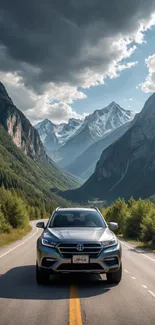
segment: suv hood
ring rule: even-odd
[[[115,238],[115,236],[113,232],[108,228],[92,228],[88,227],[90,228],[70,228],[66,229],[62,228],[49,228],[45,230],[43,236],[52,240],[56,240],[60,242],[77,242],[82,240],[82,242],[86,242],[103,241],[111,240],[111,239]]]

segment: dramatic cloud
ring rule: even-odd
[[[61,123],[66,122],[71,118],[75,118],[80,119],[84,118],[87,114],[85,113],[81,115],[76,113],[72,108],[72,107],[67,104],[62,102],[51,104],[47,103],[45,98],[42,97],[38,102],[35,108],[35,109],[31,109],[26,111],[26,115],[33,121],[33,124],[35,124],[46,118],[50,119],[55,123]],[[42,103],[44,105],[44,109],[42,105]],[[36,110],[37,110],[38,114],[36,114]]]
[[[78,99],[85,98],[85,95],[77,90],[76,87],[62,85],[62,87],[56,87],[56,85],[51,85],[50,89],[43,94],[39,95],[35,93],[31,90],[26,88],[17,74],[7,73],[0,73],[0,80],[3,80],[4,84],[6,87],[9,94],[13,100],[17,107],[21,109],[32,122],[34,124],[35,124],[46,118],[51,119],[53,122],[58,123],[67,122],[71,118],[76,118],[80,119],[84,118],[87,114],[85,113],[80,115],[75,112],[67,103],[72,103],[72,101]],[[61,100],[60,102],[56,103],[53,102],[57,100]],[[53,101],[50,101],[52,97]],[[72,95],[72,100],[71,99]]]
[[[147,77],[145,81],[143,81],[145,82],[139,85],[142,91],[146,92],[147,93],[151,92],[155,92],[155,54],[153,55],[148,57],[145,61],[146,64],[148,68],[148,72],[149,72]]]
[[[131,2],[127,0],[113,0],[109,1],[97,0],[52,0],[39,1],[35,0],[19,1],[1,0],[0,5],[0,70],[3,75],[9,73],[12,77],[16,79],[17,86],[12,84],[8,80],[4,80],[14,94],[15,100],[20,103],[25,96],[29,92],[23,108],[36,109],[36,116],[38,116],[36,101],[37,95],[40,101],[41,94],[45,99],[47,92],[49,100],[54,101],[58,101],[60,105],[70,104],[74,101],[86,97],[81,88],[85,89],[98,84],[104,84],[106,77],[115,78],[119,76],[122,70],[132,68],[137,62],[128,61],[132,54],[136,49],[136,43],[143,43],[145,31],[155,24],[155,0],[139,0]],[[20,94],[15,94],[15,87],[22,89]],[[52,103],[48,106],[51,113],[51,107],[55,109]]]

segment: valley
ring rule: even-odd
[[[124,109],[114,102],[101,110],[97,110],[82,120],[71,119],[66,123],[57,125],[46,119],[34,127],[19,109],[14,105],[3,84],[0,84],[0,176],[1,196],[3,203],[0,209],[0,226],[2,231],[11,232],[10,223],[6,226],[4,220],[9,215],[8,204],[3,198],[19,198],[19,204],[21,211],[25,211],[26,225],[23,221],[23,228],[28,226],[28,219],[38,219],[50,215],[56,206],[86,205],[84,206],[96,205],[101,209],[109,206],[120,197],[128,201],[133,195],[134,199],[149,199],[154,203],[155,187],[154,183],[155,161],[154,151],[155,141],[155,93],[148,99],[141,112],[136,115],[132,112]],[[58,156],[58,162],[51,159],[51,154]],[[19,213],[19,221],[23,214]]]

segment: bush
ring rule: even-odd
[[[8,218],[9,222],[13,228],[23,228],[27,226],[29,222],[29,218],[28,213],[26,207],[26,206],[22,200],[22,199],[18,197],[14,197],[14,199],[12,203],[11,201],[9,212]]]
[[[3,233],[10,233],[11,229],[11,225],[10,227],[9,223],[6,222],[4,215],[1,210],[1,207],[0,209],[0,234]]]
[[[105,218],[107,222],[113,221],[118,223],[119,229],[118,227],[118,232],[123,234],[124,232],[125,227],[127,218],[128,218],[129,213],[127,204],[126,204],[124,199],[120,199],[120,198],[114,202],[111,206],[107,208],[107,212],[105,214]]]
[[[154,212],[154,204],[149,201],[145,201],[140,199],[137,201],[132,200],[132,204],[129,205],[129,217],[127,218],[125,227],[123,235],[126,237],[137,239],[139,240],[141,237],[141,232],[143,220],[147,217],[152,209],[153,209]]]
[[[155,245],[155,208],[154,211],[150,211],[150,213],[146,216],[143,218],[141,225],[141,237],[140,235],[141,240],[145,242],[149,242],[151,241],[154,247]]]
[[[141,240],[146,243],[151,242],[155,248],[155,207],[154,203],[148,200],[143,200],[139,199],[138,201],[131,197],[127,203],[122,199],[118,199],[107,208],[101,208],[100,210],[102,214],[105,218],[108,223],[111,221],[116,221],[120,225],[117,233],[121,234],[126,238],[131,238]]]
[[[9,232],[11,228],[24,228],[28,226],[29,220],[33,220],[37,219],[46,218],[51,214],[55,206],[51,204],[50,201],[45,204],[43,200],[39,200],[36,196],[29,197],[28,201],[24,196],[22,190],[16,189],[15,188],[7,189],[2,185],[0,188],[0,202],[1,206],[0,213],[0,233],[7,232]]]
[[[9,232],[10,227],[11,228],[23,228],[27,226],[29,222],[28,211],[27,213],[27,208],[23,200],[15,193],[13,193],[9,190],[7,190],[3,187],[1,187],[0,190],[0,194],[1,210],[2,214],[1,216],[1,220],[3,220],[3,216],[5,221],[5,233],[7,228]],[[2,223],[4,224],[4,221],[0,221],[2,225]],[[4,230],[4,226],[3,225],[3,227]]]

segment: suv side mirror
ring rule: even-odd
[[[38,222],[36,225],[37,228],[43,228],[44,230],[45,226],[44,222]]]
[[[112,222],[110,222],[109,227],[111,230],[117,230],[118,228],[118,223]]]

